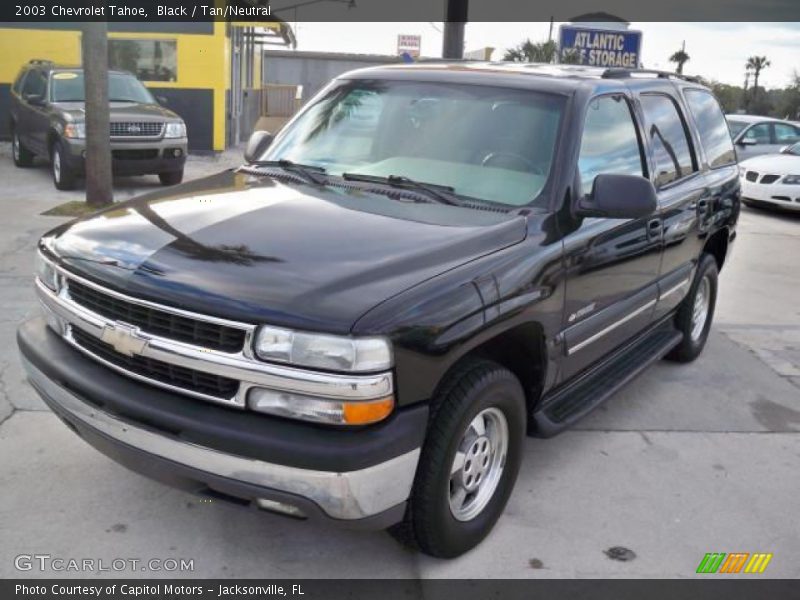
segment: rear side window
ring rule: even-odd
[[[25,70],[21,70],[16,79],[13,85],[12,89],[15,93],[20,94],[24,78],[26,72]]]
[[[633,119],[629,104],[623,96],[602,96],[591,101],[586,114],[578,166],[583,194],[589,194],[592,190],[594,179],[601,174],[617,174],[645,176],[640,142]]]
[[[791,144],[800,141],[800,128],[797,128],[789,124],[775,123],[774,125],[775,141],[778,144]]]
[[[712,94],[704,90],[689,89],[684,92],[690,110],[698,127],[699,137],[704,148],[709,165],[712,169],[734,163],[736,159],[735,152],[724,115],[717,101]]]
[[[645,117],[646,133],[650,141],[655,160],[656,174],[656,186],[660,187],[685,177],[696,171],[692,155],[690,143],[684,123],[677,106],[671,98],[665,95],[657,94],[641,95],[641,102]]]

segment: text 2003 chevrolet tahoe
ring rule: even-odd
[[[84,439],[125,466],[197,492],[299,517],[323,517],[351,525],[386,527],[433,556],[455,557],[481,542],[503,511],[519,471],[525,435],[549,436],[567,427],[660,357],[689,362],[702,351],[711,324],[719,274],[734,236],[740,204],[736,157],[721,110],[709,90],[693,82],[659,73],[527,65],[461,65],[385,67],[348,73],[330,84],[275,137],[254,133],[242,168],[144,196],[54,229],[40,240],[36,286],[45,315],[21,325],[18,340],[31,382],[54,411]]]

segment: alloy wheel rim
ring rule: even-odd
[[[493,407],[482,410],[469,424],[459,443],[451,466],[449,485],[449,505],[451,513],[455,519],[462,522],[471,520],[483,511],[496,492],[505,466],[509,436],[508,424],[505,416],[501,410]]]
[[[692,341],[697,342],[702,336],[708,317],[710,305],[710,283],[708,277],[703,277],[696,293],[693,307],[691,327],[691,337]]]
[[[56,181],[60,182],[61,169],[60,158],[60,152],[56,149],[53,155],[53,173]]]

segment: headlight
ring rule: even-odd
[[[164,133],[165,138],[181,138],[186,137],[186,125],[182,122],[174,122],[172,123],[166,123],[165,134]]]
[[[783,184],[796,185],[800,185],[800,175],[788,175],[783,178],[782,182]]]
[[[72,123],[67,123],[64,128],[64,137],[74,139],[84,139],[86,135],[84,122],[76,122]]]
[[[363,372],[385,370],[391,368],[393,361],[391,345],[386,339],[378,337],[353,338],[349,337],[297,332],[287,329],[265,326],[259,329],[255,342],[255,352],[258,357],[264,360],[322,369],[353,372]]]
[[[54,266],[48,261],[38,252],[36,254],[36,277],[47,287],[53,291],[57,292],[59,289],[60,281],[60,277]]]

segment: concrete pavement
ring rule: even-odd
[[[434,560],[403,549],[385,534],[345,531],[209,502],[162,486],[126,470],[87,446],[48,411],[24,381],[14,340],[15,325],[34,310],[31,276],[35,240],[63,220],[38,214],[68,199],[82,199],[82,192],[55,192],[44,168],[18,172],[11,163],[7,143],[0,146],[0,211],[0,489],[0,577],[83,576],[79,573],[15,570],[16,555],[42,553],[64,558],[193,559],[194,570],[181,573],[131,570],[98,574],[135,577],[691,577],[705,552],[773,552],[765,577],[800,577],[800,530],[796,510],[800,487],[800,314],[800,270],[796,266],[800,244],[800,218],[743,208],[736,251],[722,274],[715,326],[705,353],[692,365],[659,363],[571,431],[551,440],[527,440],[521,476],[504,516],[491,536],[477,549],[455,561]],[[233,153],[218,161],[199,159],[187,164],[187,178],[213,172],[239,160]],[[131,178],[118,182],[120,199],[158,186],[156,178]],[[604,552],[616,546],[630,550],[631,561],[613,560]]]

